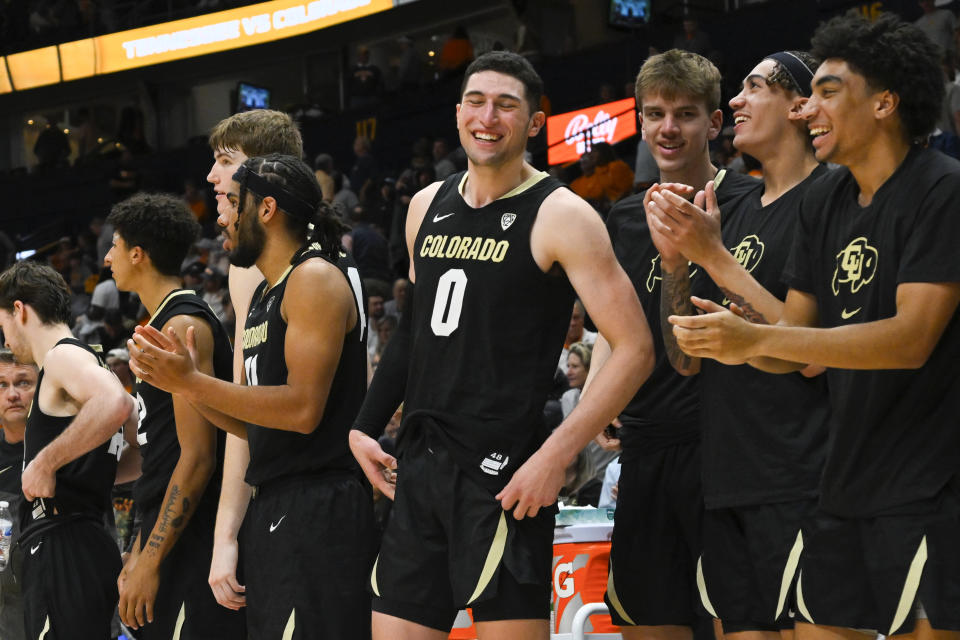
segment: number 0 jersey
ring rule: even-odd
[[[366,334],[365,299],[357,266],[350,256],[341,254],[335,264],[343,274],[352,290],[357,311],[357,325],[345,335],[341,354],[320,423],[312,433],[304,434],[249,424],[247,429],[250,459],[245,482],[256,486],[286,476],[321,473],[330,470],[356,470],[356,464],[348,446],[348,434],[366,393]],[[243,338],[243,353],[247,385],[286,385],[288,372],[285,354],[287,325],[280,312],[290,274],[307,260],[317,258],[329,261],[315,243],[302,250],[277,282],[270,286],[264,281],[254,293],[245,326]],[[324,300],[317,298],[318,317],[322,317]]]
[[[531,254],[530,233],[544,199],[563,184],[542,172],[491,204],[475,209],[468,205],[459,191],[466,178],[462,172],[447,179],[436,194],[419,229],[413,249],[415,275],[411,357],[404,409],[404,421],[398,445],[401,454],[414,429],[430,425],[443,441],[460,467],[493,491],[503,487],[521,463],[542,444],[546,434],[542,413],[567,331],[574,297],[571,285],[557,265],[544,274]]]
[[[142,474],[135,484],[133,492],[136,506],[141,513],[147,511],[163,499],[169,482],[180,456],[180,446],[176,427],[172,395],[138,379],[135,388],[139,417],[137,434],[142,456]],[[213,363],[216,377],[226,380],[232,379],[232,351],[228,337],[219,321],[205,301],[190,290],[181,289],[173,291],[166,296],[151,318],[149,324],[159,330],[172,318],[179,315],[195,316],[204,320],[210,327],[214,340]],[[207,501],[214,505],[219,492],[225,437],[223,430],[217,429],[217,465],[204,494],[213,498]]]
[[[117,431],[112,438],[61,467],[56,473],[55,497],[51,498],[40,498],[20,504],[21,544],[44,530],[82,517],[102,521],[111,506],[111,493],[123,439],[121,427],[118,423]],[[49,444],[63,433],[76,416],[52,416],[43,412],[39,405],[45,370],[40,368],[33,401],[27,421],[24,443],[24,469]],[[71,338],[65,338],[55,343],[75,346],[91,353],[102,367],[107,368],[100,354],[90,346]]]

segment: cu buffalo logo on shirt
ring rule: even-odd
[[[839,295],[842,287],[849,287],[849,293],[856,293],[865,285],[870,283],[876,274],[878,259],[878,250],[870,245],[865,237],[858,237],[849,243],[836,257],[836,266],[832,283],[832,289],[835,296]]]
[[[760,240],[758,236],[752,234],[743,238],[737,246],[731,248],[730,251],[740,265],[744,267],[748,272],[752,272],[762,259],[765,247],[764,243]]]

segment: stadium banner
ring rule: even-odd
[[[555,115],[547,118],[548,164],[555,165],[576,161],[584,153],[590,150],[592,142],[605,142],[613,144],[637,134],[637,117],[634,97]]]
[[[0,93],[25,89],[235,49],[300,35],[371,15],[394,7],[394,0],[273,0],[251,5],[66,43],[50,47],[8,55],[5,60],[10,82],[0,81]]]

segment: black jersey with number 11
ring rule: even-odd
[[[494,202],[476,209],[467,204],[460,192],[466,176],[462,173],[448,178],[437,192],[424,217],[413,248],[415,277],[411,358],[399,447],[401,454],[412,427],[427,424],[445,444],[460,467],[494,492],[504,486],[521,463],[546,439],[543,409],[568,327],[574,296],[571,285],[557,264],[545,274],[533,258],[530,243],[531,230],[543,201],[562,184],[541,172]]]

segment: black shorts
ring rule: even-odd
[[[425,441],[411,446],[400,461],[395,501],[370,581],[374,610],[440,630],[449,631],[460,608],[471,607],[475,621],[522,619],[550,619],[550,582],[555,508],[541,508],[536,517],[516,521],[488,491],[466,475],[453,461],[443,446]]]
[[[247,625],[250,638],[270,638],[291,637],[296,640],[328,639],[363,640],[370,638],[370,598],[366,589],[375,550],[375,530],[371,490],[352,472],[328,472],[317,475],[302,475],[281,479],[259,488],[248,509],[243,525],[242,552],[247,604]],[[283,635],[293,629],[293,636]]]
[[[635,456],[622,460],[612,538],[608,586],[605,598],[614,624],[623,626],[648,625],[675,625],[695,627],[699,619],[708,615],[700,603],[695,581],[697,561],[701,552],[701,531],[704,508],[701,486],[700,441],[696,440],[640,456]]]
[[[865,518],[840,518],[818,511],[805,530],[805,539],[796,594],[798,620],[816,624],[874,630],[887,635],[913,632],[915,604],[922,604],[932,628],[943,630],[960,630],[960,501],[955,489],[946,487],[935,497],[898,510],[898,514]]]
[[[788,502],[706,510],[704,519],[702,564],[698,571],[698,584],[703,602],[710,613],[722,621],[725,634],[743,631],[776,631],[793,627],[791,598],[804,537],[801,530],[816,508],[816,498]]]
[[[183,640],[233,640],[246,637],[245,610],[233,611],[218,604],[208,583],[213,543],[214,512],[212,505],[202,504],[161,564],[158,590],[154,606],[154,621],[146,624],[138,634],[139,640],[168,640],[174,636]],[[141,550],[149,538],[160,509],[159,505],[142,514]]]
[[[118,603],[117,579],[121,568],[120,554],[116,542],[101,523],[90,520],[80,520],[59,525],[37,534],[21,542],[24,557],[23,568],[23,602],[27,637],[48,640],[100,640],[111,637],[111,625]]]

